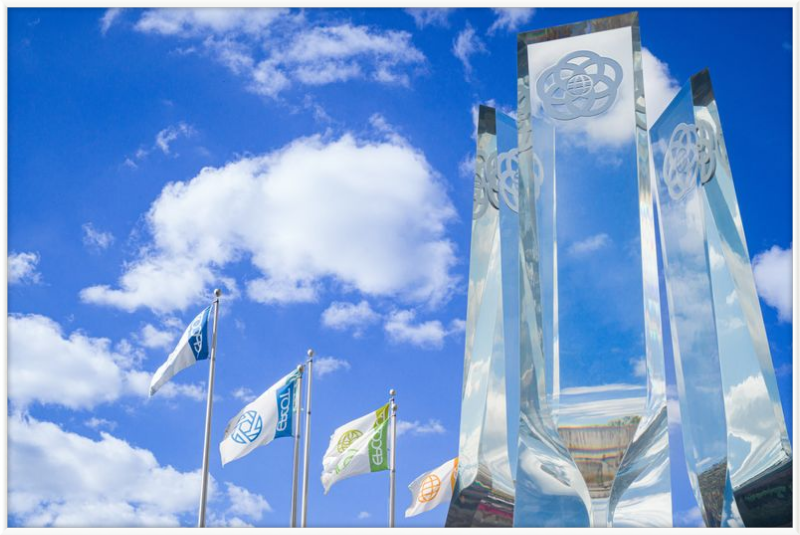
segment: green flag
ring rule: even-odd
[[[389,405],[388,403],[377,410],[337,428],[331,436],[331,441],[323,459],[322,483],[326,494],[335,482],[360,474],[389,470]]]

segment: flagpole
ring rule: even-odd
[[[306,366],[308,374],[308,378],[306,396],[306,413],[305,428],[304,449],[303,472],[302,499],[301,520],[301,527],[306,527],[307,519],[308,474],[310,436],[311,405],[312,369],[314,351],[310,348],[307,352],[308,358]]]
[[[215,289],[213,329],[212,343],[209,360],[210,360],[208,385],[204,448],[203,452],[202,473],[202,481],[199,514],[198,527],[205,527],[205,517],[208,477],[208,466],[211,424],[213,393],[216,351],[219,304],[219,299],[222,293],[220,289]]]
[[[296,527],[298,484],[299,454],[300,436],[301,407],[302,393],[302,379],[304,368],[302,364],[298,368],[299,376],[297,382],[297,396],[295,400],[295,423],[293,465],[292,487],[291,510],[291,514],[290,527]]]
[[[389,526],[390,528],[394,527],[395,521],[395,464],[396,460],[395,456],[396,436],[396,421],[397,405],[395,402],[395,390],[391,388],[390,393],[391,429],[391,443],[390,466],[390,484],[389,507]]]

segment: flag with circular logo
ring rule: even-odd
[[[412,496],[412,501],[405,513],[405,517],[410,517],[432,509],[442,503],[449,503],[453,494],[453,490],[455,486],[457,474],[458,457],[445,463],[439,467],[418,477],[408,487]]]
[[[295,416],[299,395],[297,385],[300,374],[298,370],[294,370],[276,383],[255,400],[246,406],[227,423],[224,437],[219,447],[223,465],[246,455],[259,446],[266,445],[276,438],[293,436],[296,428]]]
[[[337,428],[331,436],[331,441],[323,459],[322,483],[326,494],[334,483],[352,476],[366,473],[389,470],[389,403],[377,410]]]
[[[197,315],[187,328],[173,351],[165,362],[154,374],[151,380],[149,395],[151,396],[177,373],[201,360],[206,360],[209,356],[210,346],[208,322],[211,307],[209,306]]]

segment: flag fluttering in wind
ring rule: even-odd
[[[298,423],[295,417],[299,394],[298,381],[301,372],[297,368],[273,385],[255,400],[246,406],[227,423],[224,438],[220,444],[220,452],[223,465],[246,455],[256,448],[267,444],[277,438],[293,436]]]
[[[432,509],[442,503],[449,503],[453,494],[457,475],[458,457],[445,463],[439,467],[418,477],[408,487],[412,496],[412,501],[405,513],[405,517],[411,517]]]
[[[389,470],[389,416],[390,404],[388,403],[377,410],[337,428],[331,436],[331,441],[323,459],[323,471],[321,479],[326,494],[335,482],[360,474]]]
[[[154,395],[156,391],[180,371],[194,364],[198,361],[208,359],[210,348],[210,337],[208,322],[211,306],[201,311],[186,329],[177,345],[166,361],[155,373],[152,378],[149,391],[150,396]]]

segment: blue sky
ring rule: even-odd
[[[195,12],[9,9],[8,97],[9,397],[9,525],[195,524],[207,370],[204,363],[184,371],[152,399],[145,398],[150,374],[162,363],[187,323],[206,305],[215,286],[223,287],[212,440],[210,522],[227,525],[285,526],[288,522],[292,442],[284,439],[222,468],[217,447],[228,418],[300,362],[309,346],[321,357],[314,389],[309,525],[386,525],[388,474],[373,474],[343,481],[323,497],[319,474],[329,435],[338,426],[386,403],[389,387],[397,390],[402,433],[398,440],[398,526],[443,526],[446,508],[404,520],[408,482],[457,454],[472,200],[473,112],[481,101],[512,111],[516,100],[516,32],[615,14],[621,9],[458,10],[409,12],[390,9]],[[651,114],[697,70],[710,68],[788,426],[791,434],[791,365],[791,11],[787,9],[641,9],[642,44],[657,61],[647,95]],[[672,432],[675,525],[699,521],[682,464],[680,436]],[[667,371],[672,367],[667,335]]]

